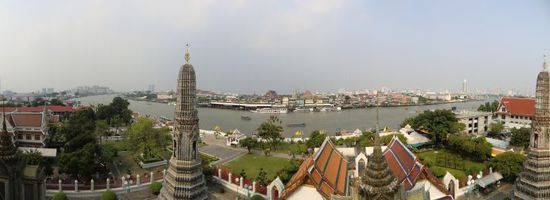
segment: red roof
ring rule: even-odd
[[[497,110],[498,113],[504,113],[506,114],[519,116],[534,117],[535,111],[535,99],[529,98],[522,98],[502,97],[501,100]],[[503,106],[506,108],[506,112],[499,112]]]
[[[21,112],[41,112],[44,110],[44,106],[36,106],[32,107],[7,107],[5,108],[6,112],[16,112],[14,111]],[[74,108],[71,106],[64,106],[54,105],[50,105],[46,107],[49,111],[56,112],[72,112],[83,108],[85,107],[80,107]]]
[[[397,178],[399,182],[404,184],[406,190],[412,189],[416,183],[420,178],[426,179],[430,182],[444,194],[449,194],[445,188],[443,183],[430,172],[427,168],[422,165],[414,154],[400,141],[396,138],[393,138],[389,143],[389,144],[384,152],[384,155],[389,167],[392,172]]]
[[[317,152],[303,162],[299,169],[288,182],[280,199],[286,199],[300,186],[306,183],[312,183],[319,193],[328,199],[332,194],[347,195],[348,183],[347,179],[348,175],[348,169],[347,171],[348,162],[342,154],[335,148],[333,143],[327,137]]]
[[[15,126],[38,127],[41,127],[42,123],[42,114],[21,114],[13,113],[11,116],[12,119]]]

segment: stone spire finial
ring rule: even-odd
[[[187,64],[189,64],[190,58],[189,48],[189,44],[186,44],[187,50],[186,48],[185,59]]]
[[[544,70],[546,71],[548,67],[548,63],[547,56],[548,55],[544,54],[543,69]]]

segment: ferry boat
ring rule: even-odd
[[[251,111],[257,113],[270,114],[284,114],[288,113],[288,109],[286,108],[261,108]]]
[[[247,120],[245,121],[251,120],[251,117],[249,116],[241,116],[241,120]]]
[[[304,127],[307,125],[304,123],[296,123],[292,124],[287,124],[287,127]]]
[[[313,112],[314,109],[312,108],[297,108],[293,111],[296,112]]]

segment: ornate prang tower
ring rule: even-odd
[[[546,55],[544,57],[543,70],[538,74],[536,86],[535,115],[532,125],[532,130],[530,138],[529,152],[525,162],[523,172],[520,173],[514,185],[514,199],[535,200],[550,199],[550,76],[547,70],[548,65]]]
[[[165,180],[158,199],[167,200],[199,200],[208,199],[205,181],[202,171],[201,161],[198,150],[199,132],[199,121],[196,108],[196,83],[195,72],[192,65],[189,63],[190,57],[188,48],[185,55],[186,63],[180,69],[177,82],[175,118],[174,130],[172,134],[173,138],[173,153],[170,160]]]
[[[377,106],[376,115],[376,126],[373,153],[367,158],[367,165],[364,173],[359,175],[352,183],[352,198],[355,199],[380,200],[399,200],[403,198],[402,194],[404,194],[397,179],[393,174],[389,167],[381,149],[379,135],[379,104]],[[377,97],[377,103],[378,104],[378,95]]]

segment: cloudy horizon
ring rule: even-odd
[[[61,1],[54,2],[36,1],[0,1],[0,78],[3,90],[26,92],[49,88],[63,90],[85,85],[105,85],[117,91],[144,90],[153,83],[157,90],[169,90],[175,87],[177,73],[184,60],[185,44],[190,43],[191,61],[197,73],[197,88],[220,92],[261,93],[272,89],[284,94],[299,90],[324,91],[376,89],[384,86],[394,89],[407,89],[458,90],[465,78],[470,88],[495,90],[502,89],[533,93],[537,73],[541,70],[543,53],[550,54],[550,2],[541,0],[519,1],[469,1],[445,2],[430,0],[400,2],[390,1],[349,1],[345,0],[309,1],[255,1],[243,0],[227,1],[194,0],[190,1]]]

